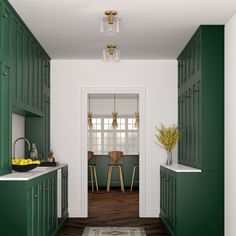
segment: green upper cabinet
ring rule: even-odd
[[[178,58],[178,112],[179,125],[182,130],[182,136],[179,145],[178,152],[179,163],[206,170],[213,171],[223,171],[224,167],[224,26],[200,26]]]
[[[46,74],[48,71],[44,66],[50,64],[50,58],[18,15],[7,0],[0,0],[0,60],[7,62],[8,64],[12,66],[12,98],[13,112],[23,115],[32,116],[43,116],[43,83],[47,87],[49,87],[49,81],[45,80]]]
[[[11,122],[12,124],[11,115],[12,112],[29,117],[36,117],[32,127],[32,139],[40,142],[36,142],[36,145],[42,147],[41,154],[46,155],[50,148],[49,135],[50,123],[49,125],[50,109],[49,103],[50,99],[50,58],[25,24],[7,0],[0,0],[0,55],[1,71],[0,80],[1,92],[0,90],[1,112],[0,116],[1,122],[0,127],[1,131],[0,150],[1,155],[0,160],[0,175],[11,172]],[[36,127],[39,124],[37,118],[41,119],[40,122],[41,126],[39,127],[41,134],[38,135]],[[29,130],[28,127],[28,123],[26,123],[26,129]],[[48,97],[45,99],[45,94]]]
[[[11,145],[12,141],[11,134],[12,121],[11,116],[11,95],[10,97],[11,91],[11,67],[7,64],[3,62],[0,61],[0,175],[2,175],[7,174],[11,172]]]
[[[4,60],[9,63],[10,62],[11,50],[11,24],[12,14],[10,9],[8,5],[2,0],[0,0],[0,58],[1,60],[5,59]]]

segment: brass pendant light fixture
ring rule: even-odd
[[[137,128],[139,128],[139,95],[137,95],[137,111],[135,113],[135,123],[134,127]]]
[[[117,49],[117,45],[115,44],[107,44],[105,49],[103,51],[103,61],[106,62],[118,62],[120,59],[120,50]]]
[[[116,16],[118,15],[117,11],[111,10],[107,10],[109,11],[105,11],[105,17],[102,18],[101,23],[101,33],[102,33],[108,36],[115,36],[118,32],[119,34],[120,28],[120,18]]]
[[[90,101],[91,97],[90,99],[90,93],[88,96],[89,104],[88,103],[89,107],[88,111],[89,109],[88,116],[88,126],[91,130],[93,128],[92,117],[92,112],[90,112]]]
[[[114,112],[112,112],[112,128],[114,129],[118,127],[117,118],[118,113],[116,111],[116,98],[114,93]]]

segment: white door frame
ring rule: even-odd
[[[146,91],[144,87],[135,87],[128,85],[131,87],[81,87],[81,113],[82,117],[81,130],[81,163],[80,167],[81,179],[81,186],[79,186],[81,189],[81,202],[80,206],[82,207],[81,212],[83,217],[88,217],[88,173],[87,144],[87,128],[88,98],[88,94],[94,94],[92,93],[101,94],[115,93],[122,94],[138,94],[140,99],[139,100],[140,123],[139,132],[139,151],[140,149],[139,158],[139,212],[139,217],[145,217],[146,213],[146,126],[145,128],[146,120],[146,109],[145,111],[146,103]]]

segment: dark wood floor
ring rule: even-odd
[[[129,192],[128,189],[124,194],[118,190],[112,190],[111,192],[101,191],[94,193],[89,192],[89,218],[71,218],[67,221],[62,230],[59,236],[77,236],[81,235],[85,227],[93,226],[104,227],[108,226],[123,227],[127,226],[136,227],[144,227],[147,235],[154,236],[163,236],[168,234],[164,226],[159,219],[155,218],[139,218],[138,215],[139,208],[138,205],[139,204],[138,197],[138,191]]]

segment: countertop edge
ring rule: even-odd
[[[14,171],[10,174],[5,175],[1,176],[0,177],[0,181],[26,181],[31,180],[33,179],[49,173],[55,171],[64,167],[68,166],[68,164],[64,163],[62,163],[57,166],[49,167],[42,166],[44,167],[38,167],[30,171],[26,172],[18,172]]]
[[[161,166],[174,172],[183,173],[189,173],[191,172],[196,173],[201,173],[202,171],[203,170],[199,169],[183,165],[179,164],[174,164],[170,165],[161,165]]]

